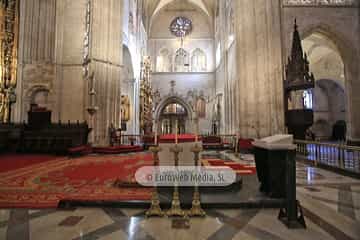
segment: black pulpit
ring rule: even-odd
[[[286,125],[288,128],[288,133],[294,135],[295,140],[296,139],[300,139],[304,140],[305,139],[306,131],[309,127],[313,125],[313,121],[314,115],[313,110],[309,109],[293,109],[295,110],[290,110],[286,111]]]
[[[305,90],[313,89],[315,86],[315,76],[310,72],[309,63],[307,56],[303,51],[300,35],[298,31],[298,27],[295,20],[291,55],[288,59],[288,62],[285,69],[286,74],[286,78],[284,82],[285,104],[285,115],[286,125],[288,128],[289,134],[293,134],[296,139],[306,140],[305,139],[306,132],[309,127],[313,125],[313,112],[311,104],[305,104],[304,93]],[[299,95],[302,99],[302,104],[298,102]]]

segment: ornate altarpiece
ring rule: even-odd
[[[11,109],[11,105],[16,101],[15,89],[17,84],[17,56],[18,40],[19,24],[18,20],[19,10],[19,0],[0,0],[0,123],[5,123],[10,122]]]
[[[150,57],[146,56],[143,60],[141,64],[141,71],[140,94],[140,132],[143,134],[148,135],[152,133],[153,120],[152,116],[153,110],[153,93],[151,83],[151,62]]]

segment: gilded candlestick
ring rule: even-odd
[[[199,189],[197,182],[196,184],[195,182],[194,191],[192,203],[192,206],[188,214],[190,216],[204,217],[206,216],[206,212],[202,209],[201,204]],[[195,145],[191,150],[194,154],[194,161],[195,167],[198,167],[199,165],[199,155],[202,150],[201,146],[199,146],[196,142]]]
[[[160,203],[158,195],[157,186],[155,182],[154,183],[154,190],[152,194],[151,205],[150,207],[145,214],[147,218],[148,217],[156,216],[159,217],[163,217],[165,214],[162,210],[160,206]],[[162,150],[161,148],[157,146],[152,146],[154,147],[150,147],[150,151],[153,153],[154,161],[154,165],[153,163],[155,170],[159,165],[159,158],[158,153]]]
[[[174,216],[181,217],[185,217],[186,215],[185,211],[181,209],[178,186],[178,184],[179,183],[175,182],[174,187],[173,197],[170,210],[167,211],[167,216]],[[174,153],[174,158],[175,166],[176,168],[179,164],[179,153],[183,151],[183,149],[176,144],[175,145],[175,146],[171,148],[170,147],[170,151]]]

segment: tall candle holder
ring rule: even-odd
[[[154,190],[152,194],[151,203],[151,205],[149,209],[145,212],[146,217],[154,217],[154,216],[158,217],[162,217],[166,214],[162,210],[160,206],[160,203],[158,195],[157,186],[155,182],[154,185]],[[158,153],[162,151],[162,149],[156,145],[151,147],[150,146],[150,150],[153,154],[154,160],[154,165],[153,163],[155,170],[159,165],[159,157]]]
[[[201,204],[199,189],[198,185],[199,184],[195,183],[193,196],[192,205],[191,209],[190,209],[188,214],[189,216],[198,217],[204,217],[206,216],[206,212],[202,209]],[[199,165],[199,155],[202,150],[201,146],[199,146],[196,142],[195,145],[191,150],[194,154],[194,159],[195,167],[198,167]]]
[[[174,216],[181,217],[185,217],[186,215],[185,211],[181,209],[180,200],[179,195],[178,184],[179,183],[175,182],[174,186],[173,199],[172,197],[171,207],[167,212],[167,216],[174,217]],[[177,144],[175,144],[175,146],[171,148],[170,147],[170,151],[174,153],[174,157],[175,167],[178,167],[179,163],[179,153],[183,151],[183,149]]]
[[[234,153],[235,157],[239,157],[239,136],[240,135],[236,134],[235,141],[235,155]]]

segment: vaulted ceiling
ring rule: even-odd
[[[214,16],[216,5],[217,0],[146,0],[146,6],[147,14],[150,19],[160,11],[167,6],[172,3],[177,2],[186,5],[195,5],[205,13],[211,18]]]
[[[179,6],[183,6],[184,9],[190,8],[194,8],[195,7],[200,10],[205,14],[207,15],[211,23],[214,18],[217,0],[145,0],[145,5],[147,22],[146,24],[148,28],[150,26],[152,21],[160,11],[168,9],[175,5],[178,9]]]

